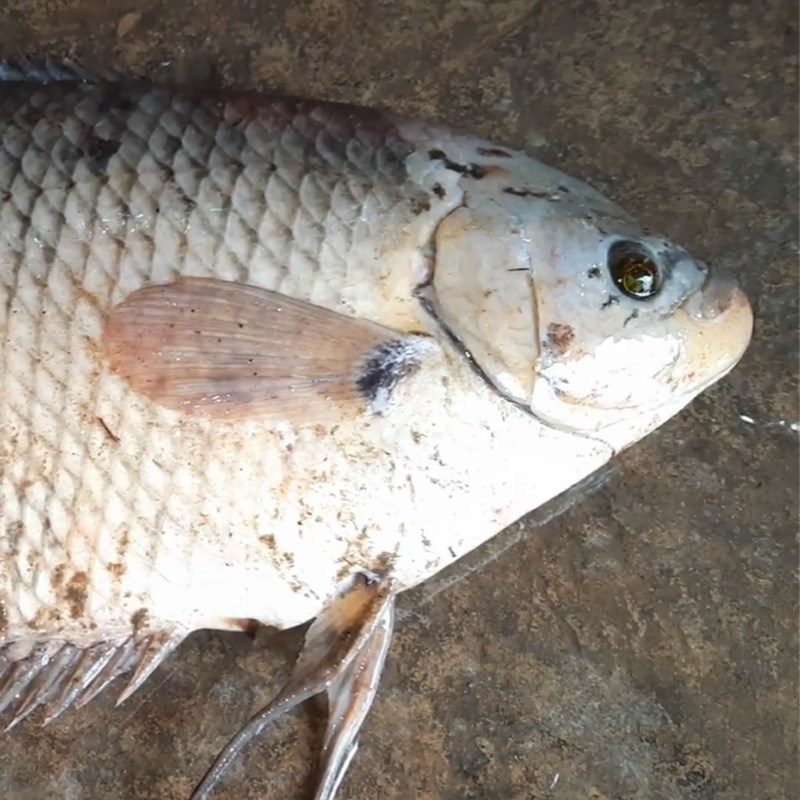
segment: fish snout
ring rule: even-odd
[[[697,332],[704,344],[704,350],[715,352],[718,358],[726,362],[726,369],[738,362],[749,344],[753,329],[754,318],[752,308],[748,298],[733,275],[723,270],[713,270],[702,287],[689,298],[685,305],[686,312],[695,324]]]
[[[749,300],[735,277],[728,270],[714,269],[708,276],[702,287],[691,296],[686,303],[686,309],[690,316],[699,321],[712,321],[723,315],[729,315],[740,318],[743,323],[748,321],[751,328],[753,315]]]
[[[697,301],[690,310],[692,316],[706,320],[711,320],[731,309],[735,313],[752,314],[747,296],[743,292],[734,276],[726,270],[715,269],[711,273],[703,286],[697,294]]]

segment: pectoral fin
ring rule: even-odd
[[[329,420],[348,411],[383,413],[396,383],[416,370],[429,344],[427,337],[399,333],[364,319],[358,319],[256,287],[206,278],[183,278],[173,283],[147,286],[132,293],[109,313],[103,336],[103,345],[109,367],[135,390],[159,405],[190,415],[231,420],[254,418],[286,419],[298,423]]]

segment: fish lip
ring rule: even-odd
[[[753,307],[748,297],[744,292],[734,274],[728,270],[720,268],[711,269],[707,267],[705,279],[700,287],[685,297],[678,307],[685,311],[692,319],[701,322],[709,322],[726,313],[734,306],[739,305],[741,310],[749,307],[750,315],[754,316]]]

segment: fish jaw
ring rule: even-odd
[[[545,419],[551,415],[563,424],[566,418],[578,430],[583,430],[608,443],[617,451],[639,440],[679,412],[697,396],[730,372],[743,356],[749,344],[753,328],[753,313],[747,297],[730,278],[712,275],[702,289],[693,294],[668,318],[661,321],[654,333],[627,338],[607,337],[589,354],[573,354],[544,368],[534,387],[531,404]],[[626,372],[627,364],[645,362],[648,366],[648,371]]]

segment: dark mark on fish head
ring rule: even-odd
[[[623,323],[623,327],[626,327],[629,322],[635,319],[640,315],[637,309],[634,309],[629,316],[625,319]]]
[[[430,198],[426,195],[420,195],[410,199],[410,206],[412,213],[416,216],[422,213],[430,210]]]
[[[394,339],[379,345],[367,353],[362,369],[356,380],[356,385],[360,393],[369,403],[374,414],[381,414],[385,411],[392,394],[399,381],[415,372],[420,366],[420,349],[417,341],[406,339]]]
[[[601,272],[599,268],[595,266],[590,268],[587,273],[589,278],[595,278],[600,277]]]
[[[438,160],[443,162],[444,166],[448,169],[475,179],[482,179],[486,174],[486,169],[482,166],[475,163],[463,164],[450,160],[443,151],[438,149],[431,149],[428,157],[432,160]]]
[[[438,182],[432,187],[432,191],[437,198],[441,199],[446,196],[446,191]]]
[[[601,306],[601,310],[609,307],[620,302],[619,297],[614,295],[608,295],[607,299]]]
[[[484,156],[492,156],[502,158],[510,158],[511,154],[502,149],[493,147],[479,147],[476,148],[477,153]]]
[[[573,328],[568,324],[553,322],[548,325],[547,330],[547,342],[549,349],[558,355],[563,355],[568,349],[575,336]]]
[[[505,187],[502,192],[519,197],[529,197],[541,199],[554,199],[552,193],[548,192],[537,191],[526,189],[517,189],[513,187]]]

